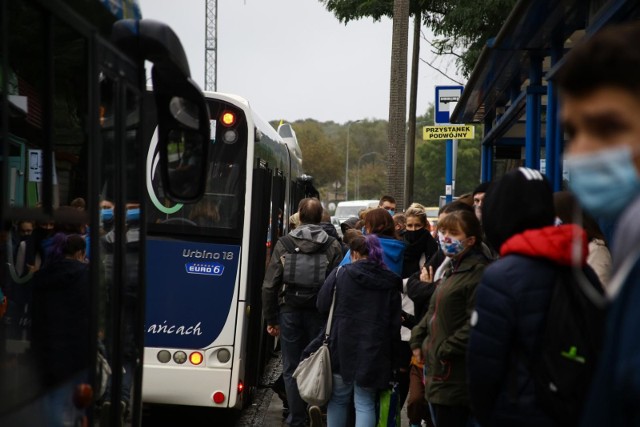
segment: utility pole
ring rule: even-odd
[[[353,122],[349,122],[347,126],[347,136],[346,151],[345,174],[345,201],[349,200],[348,199],[348,190],[349,182],[348,178],[349,174],[349,162],[350,140],[350,128],[352,124],[361,122],[361,120],[357,120]]]
[[[217,0],[205,0],[206,4],[205,25],[206,23],[205,36],[205,91],[217,91],[217,15],[218,7]]]
[[[406,165],[404,193],[404,201],[407,206],[414,201],[413,191],[414,187],[415,159],[416,112],[418,81],[419,61],[421,17],[421,12],[417,11],[414,16],[413,50],[412,54],[410,92],[408,126],[408,132],[406,144],[406,155],[405,159]]]
[[[387,194],[391,195],[397,200],[397,210],[402,211],[405,206],[404,194],[406,141],[407,124],[406,119],[407,69],[407,60],[410,4],[409,0],[394,0],[390,82],[389,121],[388,130],[388,163]]]

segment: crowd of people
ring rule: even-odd
[[[106,311],[111,310],[112,292],[117,280],[113,273],[116,239],[114,231],[114,204],[107,199],[100,202],[99,256],[92,258],[90,251],[90,234],[84,198],[76,198],[67,205],[58,207],[48,220],[20,220],[10,225],[2,237],[7,256],[6,275],[10,280],[3,284],[0,299],[4,306],[0,318],[3,327],[0,332],[8,339],[21,340],[28,344],[24,356],[33,365],[36,378],[44,386],[54,386],[71,377],[80,382],[87,382],[89,375],[90,348],[91,298],[90,262],[101,262],[99,334],[95,338],[104,369],[98,375],[102,387],[93,394],[102,409],[102,425],[114,425],[106,419],[109,413],[112,378],[109,365],[115,356],[111,352],[113,335]],[[120,381],[121,419],[118,425],[123,425],[130,407],[134,371],[139,357],[134,340],[134,334],[138,289],[138,261],[140,222],[140,207],[138,203],[128,203],[125,208],[127,277],[121,287],[123,307],[122,346],[122,376]],[[51,415],[64,419],[68,406],[61,390],[59,402],[54,392],[52,410],[61,412]]]
[[[640,37],[640,25],[632,24],[603,31],[572,51],[557,77],[563,101],[561,117],[568,136],[564,157],[570,174],[569,191],[554,192],[542,173],[522,166],[476,188],[474,192],[440,208],[437,224],[428,223],[424,206],[414,203],[401,213],[392,196],[382,196],[378,208],[366,210],[341,224],[341,237],[330,236],[321,225],[322,205],[318,199],[302,200],[292,236],[296,254],[326,254],[326,263],[307,263],[307,274],[327,278],[304,290],[307,304],[303,306],[291,298],[304,288],[283,273],[291,267],[290,251],[278,242],[263,285],[263,301],[268,332],[282,340],[288,426],[320,425],[370,427],[377,425],[376,400],[391,382],[412,426],[463,427],[640,425],[640,410],[636,403],[640,390],[640,343],[635,336],[640,316],[634,304],[640,300],[640,251],[638,247],[640,196],[640,51],[633,45]],[[308,406],[299,398],[293,373],[298,363],[322,345],[326,318],[334,298],[332,331],[328,331],[334,389],[326,407]],[[557,336],[567,333],[581,343],[555,351]]]

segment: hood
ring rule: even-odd
[[[402,241],[396,239],[383,237],[379,236],[379,240],[383,250],[383,258],[385,263],[390,270],[399,275],[403,274],[402,273],[403,261],[406,244]]]
[[[36,287],[40,286],[50,289],[63,289],[80,280],[88,280],[89,265],[75,260],[67,259],[63,259],[37,271],[34,277],[34,281]]]
[[[350,277],[353,282],[366,289],[379,290],[390,290],[395,289],[402,291],[402,283],[400,277],[391,271],[378,265],[367,259],[362,260],[344,266],[345,271]]]
[[[324,231],[320,225],[312,224],[303,224],[293,230],[292,232],[288,235],[294,239],[296,244],[302,252],[312,252],[316,250],[328,240],[328,234]]]
[[[581,252],[578,257],[581,266],[585,266],[588,253],[587,239],[585,231],[579,226],[572,224],[545,227],[537,229],[529,230],[511,237],[501,246],[500,255],[505,256],[511,254],[517,254],[531,257],[547,259],[558,265],[570,266],[574,265],[572,260],[574,239],[579,239]]]
[[[328,235],[337,239],[339,239],[339,236],[336,229],[334,225],[328,222],[323,222],[319,224],[321,227]]]

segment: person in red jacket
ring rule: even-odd
[[[482,205],[483,226],[489,243],[500,252],[500,258],[486,268],[477,290],[475,310],[471,318],[471,330],[468,352],[468,377],[472,410],[475,418],[482,426],[501,427],[549,427],[562,425],[545,411],[536,390],[531,361],[539,356],[540,344],[545,328],[548,309],[557,278],[563,271],[582,272],[594,289],[602,289],[594,272],[586,265],[587,249],[586,234],[582,228],[574,224],[554,226],[555,214],[551,187],[545,177],[538,171],[521,167],[506,174],[488,189]],[[574,252],[575,245],[583,250]],[[587,390],[575,390],[584,394]]]

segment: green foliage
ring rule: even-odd
[[[292,123],[302,152],[304,172],[313,177],[316,188],[320,191],[322,199],[326,201],[344,200],[347,134],[349,138],[349,199],[355,199],[358,189],[363,198],[378,198],[384,191],[386,179],[387,120],[365,120],[342,124],[331,122],[320,122],[310,119],[296,121]],[[337,180],[340,184],[340,188],[336,190],[333,185]],[[279,121],[273,121],[272,126],[277,127]]]
[[[377,199],[385,192],[387,175],[387,120],[365,120],[342,124],[331,122],[320,122],[310,119],[292,122],[302,151],[304,172],[313,176],[316,187],[320,192],[322,200],[327,202],[344,200],[345,166],[347,132],[349,128],[349,199]],[[425,114],[416,118],[416,141],[414,191],[414,200],[406,202],[419,202],[427,206],[437,206],[440,195],[444,195],[445,183],[445,141],[422,141],[422,126],[433,125],[433,109],[431,105]],[[459,140],[456,188],[456,196],[470,192],[478,185],[480,178],[480,141],[481,129],[476,127],[476,140]],[[340,182],[340,189],[335,189],[333,185],[336,181]],[[272,125],[277,126],[276,120]]]
[[[456,57],[457,64],[459,69],[465,77],[469,76],[484,46],[489,39],[496,36],[517,0],[411,0],[411,14],[419,10],[423,15],[425,25],[431,28],[438,38],[433,44],[438,54],[452,54]],[[320,0],[328,10],[332,12],[340,22],[346,23],[350,21],[368,17],[378,20],[385,16],[392,17],[393,13],[393,0]]]

